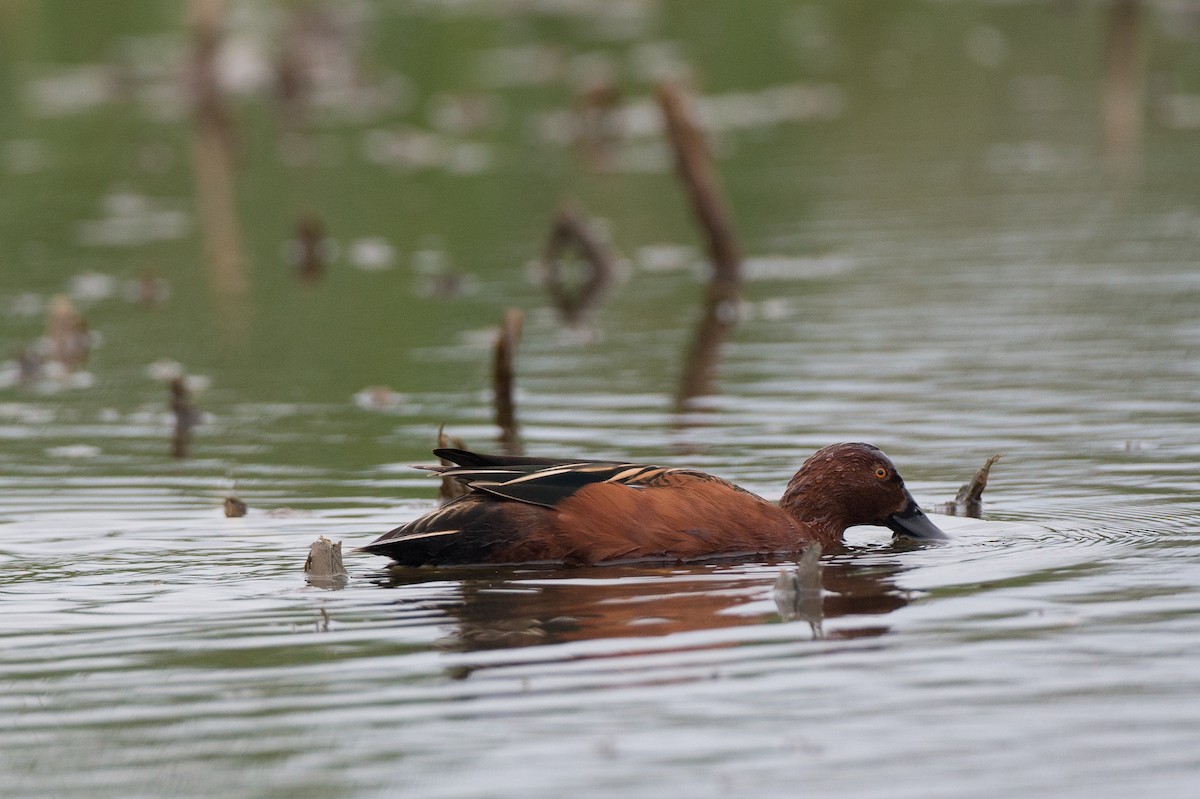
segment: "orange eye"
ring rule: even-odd
[[[877,467],[874,473],[877,478],[882,480],[887,478],[889,474],[888,470],[881,466]]]

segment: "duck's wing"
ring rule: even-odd
[[[456,465],[429,468],[454,478],[472,490],[442,507],[382,535],[361,550],[391,556],[396,562],[409,565],[463,563],[480,563],[495,559],[495,552],[510,552],[520,541],[554,537],[555,518],[562,503],[590,485],[612,491],[622,487],[633,490],[692,487],[701,482],[714,488],[725,487],[752,497],[734,484],[697,470],[630,463],[577,460],[562,460],[479,454],[455,449],[438,449],[435,454]],[[563,555],[553,548],[541,548],[527,557],[505,556],[504,560],[561,560]]]
[[[433,454],[460,467],[472,468],[479,467],[553,466],[574,463],[608,463],[608,461],[596,461],[581,459],[559,459],[540,457],[500,455],[496,454],[478,453],[466,450],[454,448],[438,448],[433,450]]]
[[[579,460],[563,460],[478,454],[462,450],[438,449],[435,454],[458,465],[436,468],[443,476],[454,478],[474,491],[528,504],[552,508],[584,487],[596,483],[614,483],[636,488],[664,487],[696,480],[725,483],[727,482],[697,470],[632,463]]]

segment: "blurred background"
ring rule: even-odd
[[[823,392],[795,362],[823,335],[810,322],[833,302],[855,313],[841,283],[884,291],[922,317],[921,300],[946,286],[939,272],[989,271],[1035,260],[1060,269],[1127,250],[1134,261],[1158,262],[1165,245],[1195,245],[1200,95],[1200,10],[1184,2],[875,3],[569,2],[250,2],[123,0],[87,4],[6,0],[0,4],[0,312],[7,362],[0,389],[13,398],[54,394],[42,407],[54,420],[109,428],[86,435],[108,464],[152,449],[152,411],[167,402],[161,379],[180,370],[194,376],[207,417],[196,453],[224,461],[359,468],[420,455],[429,431],[442,421],[477,446],[488,445],[490,333],[508,305],[529,312],[518,389],[535,394],[661,395],[669,411],[706,279],[708,255],[667,145],[653,91],[659,80],[674,79],[697,97],[747,263],[741,341],[793,341],[793,359],[775,359],[778,375]],[[578,335],[563,335],[536,267],[556,211],[566,197],[574,197],[617,256],[617,280]],[[54,296],[66,295],[92,333],[82,380],[20,370],[20,355],[48,330]],[[0,463],[39,461],[52,431],[10,437]],[[953,334],[964,360],[991,357],[988,330],[964,329]],[[728,386],[746,371],[735,363],[719,372]]]

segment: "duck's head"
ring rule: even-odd
[[[924,513],[910,493],[892,461],[879,448],[863,443],[845,443],[827,446],[813,454],[793,477],[780,503],[781,507],[798,520],[818,526],[828,535],[839,539],[846,528],[855,525],[875,525],[889,527],[897,536],[920,540],[943,540],[949,538]]]

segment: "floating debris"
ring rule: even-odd
[[[344,587],[348,581],[349,575],[343,564],[341,542],[335,543],[321,535],[311,546],[304,568],[307,582],[318,587],[337,589]]]
[[[46,339],[49,345],[48,359],[62,365],[69,373],[81,368],[86,362],[92,348],[93,338],[85,319],[76,309],[70,297],[60,294],[51,299],[47,314]]]
[[[975,518],[982,518],[982,496],[987,484],[991,467],[1001,458],[1002,454],[997,454],[988,458],[968,483],[962,485],[953,501],[935,506],[934,511],[951,515],[965,516]]]
[[[464,484],[453,478],[442,476],[439,491],[439,500],[444,504],[466,494],[469,490]],[[458,437],[452,438],[445,433],[444,424],[439,426],[437,440],[437,448],[453,448],[465,450],[469,449],[464,440]],[[439,459],[442,466],[449,467],[455,467],[454,463],[445,459]]]
[[[170,296],[170,283],[154,268],[147,268],[142,271],[136,279],[126,281],[123,290],[123,296],[129,302],[147,308],[156,308],[166,303]]]
[[[45,334],[31,344],[14,348],[11,353],[12,361],[4,363],[0,383],[6,386],[18,383],[32,387],[40,393],[53,393],[65,388],[88,388],[95,384],[94,376],[83,369],[99,339],[99,334],[90,330],[85,317],[77,310],[69,295],[60,294],[52,297],[46,306]]]
[[[248,508],[247,504],[242,500],[236,496],[229,496],[224,499],[223,507],[225,516],[231,518],[240,518],[246,515]]]
[[[186,377],[178,376],[170,379],[170,406],[174,419],[171,454],[174,459],[188,458],[193,427],[199,423],[201,416],[200,412],[192,403]]]
[[[705,297],[704,314],[696,331],[681,379],[677,397],[677,408],[682,409],[692,398],[713,392],[714,375],[720,349],[736,322],[742,282],[742,256],[734,235],[731,216],[713,162],[711,152],[697,123],[695,112],[683,90],[672,82],[659,84],[657,96],[665,122],[668,137],[675,155],[677,172],[687,191],[697,220],[704,232],[713,268]]]
[[[616,259],[607,242],[595,234],[593,227],[580,209],[573,202],[565,201],[556,215],[542,259],[543,278],[548,292],[564,321],[571,325],[578,325],[599,302],[604,292],[612,281],[616,266]],[[574,291],[568,289],[563,274],[563,255],[569,250],[575,250],[585,267],[584,279]]]
[[[520,454],[521,446],[516,418],[514,394],[515,358],[523,327],[523,311],[511,308],[506,311],[501,328],[497,335],[494,346],[493,371],[493,390],[495,414],[495,421],[501,432],[500,443],[507,454]]]
[[[324,228],[320,220],[312,214],[303,214],[296,221],[295,236],[291,243],[292,256],[298,277],[305,282],[312,283],[322,277],[331,256],[331,245],[324,233]]]

